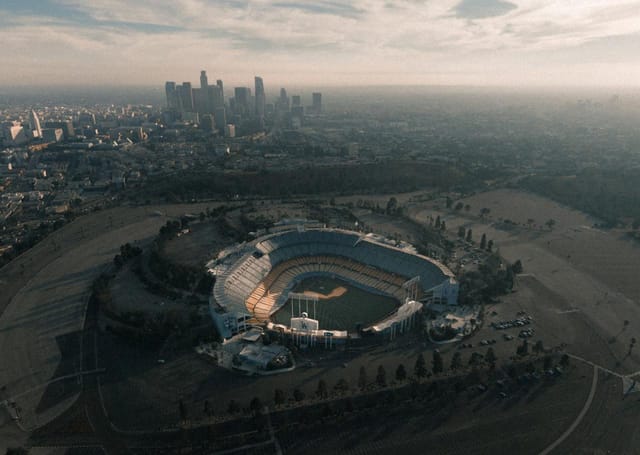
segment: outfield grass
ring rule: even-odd
[[[316,317],[319,321],[320,328],[338,330],[354,330],[357,324],[361,322],[365,326],[380,320],[395,310],[399,304],[394,298],[368,292],[342,280],[329,277],[315,277],[300,281],[293,290],[298,293],[311,292],[327,296],[333,293],[336,297],[320,298],[316,306]],[[271,317],[274,322],[288,325],[292,314],[292,304],[290,300],[285,305]],[[333,292],[340,288],[345,288],[346,292]],[[313,311],[309,310],[309,317],[313,317]],[[297,304],[295,309],[297,317]]]

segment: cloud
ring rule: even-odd
[[[354,7],[349,3],[343,3],[328,1],[317,1],[312,3],[296,2],[278,2],[273,4],[274,7],[279,8],[283,8],[296,9],[311,13],[326,14],[352,18],[357,18],[366,12]]]
[[[640,0],[582,0],[578,3],[547,0],[440,0],[216,0],[100,0],[4,0],[0,5],[0,41],[11,51],[11,71],[0,72],[0,84],[28,81],[39,83],[67,78],[95,83],[120,81],[133,84],[194,79],[203,67],[219,77],[242,81],[260,73],[266,81],[287,80],[308,83],[449,83],[524,81],[540,70],[566,77],[567,66],[599,68],[600,74],[607,72],[605,50],[622,42],[614,51],[617,70],[626,64],[633,75],[638,64],[634,49],[640,29]]]
[[[504,15],[517,8],[517,5],[507,1],[501,0],[461,0],[453,9],[457,17],[468,19],[481,19]]]

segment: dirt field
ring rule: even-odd
[[[335,298],[343,296],[347,292],[347,288],[343,286],[338,286],[330,291],[329,293],[325,294],[317,292],[306,290],[302,293],[309,296],[318,298],[320,300],[326,300]]]
[[[0,270],[0,281],[3,291],[0,295],[0,367],[0,384],[4,387],[2,398],[13,398],[21,408],[22,424],[28,430],[45,424],[59,415],[75,401],[78,389],[76,378],[48,386],[50,380],[75,372],[82,351],[78,336],[82,324],[90,283],[111,260],[122,243],[148,240],[168,218],[197,210],[202,210],[215,204],[203,204],[201,208],[195,205],[176,205],[138,208],[124,207],[97,212],[79,218],[55,232]],[[11,440],[3,436],[5,431],[12,433],[13,424],[5,422],[0,429],[0,443]]]
[[[177,263],[195,267],[203,267],[210,260],[216,257],[220,250],[234,243],[233,241],[220,233],[214,221],[207,221],[201,222],[195,222],[190,225],[189,232],[166,242],[164,252],[170,260]]]
[[[511,319],[524,310],[534,318],[535,335],[530,341],[542,340],[547,347],[563,345],[569,352],[622,374],[640,372],[640,345],[630,351],[630,338],[640,339],[640,256],[638,246],[626,240],[620,232],[594,229],[597,220],[533,195],[504,189],[473,196],[461,202],[471,204],[471,211],[451,212],[442,209],[444,201],[418,201],[419,195],[406,197],[410,215],[421,223],[440,214],[453,236],[460,225],[473,229],[476,241],[485,232],[508,261],[522,260],[525,272],[517,278],[515,291],[490,309],[484,327],[466,342],[475,346],[461,351],[465,365],[473,352],[486,353],[482,339],[497,339],[493,347],[500,361],[513,356],[519,339],[504,342],[502,332],[488,326],[492,320]],[[81,324],[89,283],[112,258],[121,243],[150,239],[168,218],[207,209],[211,204],[135,208],[119,208],[82,217],[58,231],[0,271],[3,288],[0,303],[0,356],[10,362],[0,365],[0,384],[8,384],[3,397],[26,393],[17,401],[24,411],[26,425],[33,427],[52,419],[74,401],[73,389],[55,395],[41,385],[64,372],[72,372],[81,347],[74,336]],[[232,397],[245,406],[255,395],[271,405],[275,387],[290,391],[297,387],[312,397],[320,378],[331,387],[342,377],[355,389],[360,367],[364,365],[371,383],[378,365],[384,365],[389,379],[400,362],[410,371],[420,351],[430,365],[431,348],[414,334],[374,348],[312,358],[315,364],[284,375],[261,378],[242,377],[214,366],[187,349],[164,357],[166,364],[157,363],[159,353],[105,334],[98,340],[101,353],[100,366],[107,368],[102,386],[106,407],[115,424],[126,429],[171,426],[177,421],[179,400],[183,398],[193,416],[202,416],[203,400],[208,399],[217,414],[223,413]],[[458,406],[440,426],[428,432],[423,431],[428,418],[418,413],[394,418],[392,429],[382,408],[356,430],[337,429],[334,438],[309,438],[309,445],[289,444],[290,453],[316,452],[379,453],[402,450],[417,452],[425,446],[437,453],[538,453],[568,428],[586,402],[593,369],[576,361],[574,374],[545,389],[507,405],[496,400],[479,400]],[[640,445],[640,408],[637,396],[622,397],[620,379],[600,373],[596,394],[583,420],[555,453],[633,453]],[[441,346],[445,366],[449,365],[457,345]],[[5,431],[15,433],[12,424],[0,418],[0,442]],[[129,283],[122,281],[119,291],[124,299]],[[478,217],[483,206],[491,210],[485,218]],[[552,230],[543,224],[549,219],[556,220]],[[354,444],[354,440],[368,441],[365,445]],[[505,218],[518,224],[504,225]],[[301,364],[308,360],[303,352]],[[508,332],[517,336],[517,328]]]

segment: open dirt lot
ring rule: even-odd
[[[512,356],[519,340],[507,341],[487,324],[494,319],[512,319],[519,310],[534,317],[535,337],[549,347],[564,344],[568,352],[621,374],[640,372],[640,347],[629,350],[631,337],[640,338],[640,279],[640,249],[617,232],[595,229],[596,220],[531,194],[500,189],[463,200],[472,210],[456,212],[443,210],[444,201],[407,201],[410,215],[421,223],[440,214],[453,236],[460,225],[473,229],[476,241],[485,232],[508,261],[523,261],[524,273],[518,277],[515,291],[486,312],[497,311],[469,341],[475,348],[464,350],[463,363],[475,351],[483,354],[487,347],[478,345],[481,339],[497,339],[494,349],[499,360]],[[0,298],[0,385],[6,387],[1,398],[14,397],[23,411],[22,425],[30,429],[56,417],[74,402],[78,388],[75,374],[82,347],[78,333],[82,325],[89,283],[112,259],[122,243],[149,240],[169,217],[198,212],[213,204],[134,208],[120,208],[92,214],[70,223],[0,271],[4,291]],[[242,377],[214,366],[187,350],[166,356],[166,364],[158,364],[158,350],[132,346],[108,333],[100,337],[100,366],[107,368],[102,387],[109,416],[118,427],[129,428],[173,426],[178,418],[178,401],[183,398],[194,418],[202,414],[203,401],[208,398],[216,414],[223,413],[232,397],[245,406],[255,395],[270,405],[276,387],[290,391],[297,387],[312,396],[321,378],[331,387],[342,377],[355,389],[360,366],[365,366],[371,383],[378,365],[384,365],[389,379],[400,362],[410,371],[420,351],[430,364],[430,347],[410,335],[385,346],[327,357],[291,373],[263,378]],[[311,439],[314,451],[363,451],[350,445],[354,436],[377,435],[365,451],[382,453],[403,448],[414,453],[427,446],[439,453],[538,453],[569,427],[588,399],[592,368],[574,360],[576,374],[529,400],[525,398],[511,407],[490,400],[478,408],[461,406],[435,431],[421,433],[425,417],[416,415],[395,419],[399,425],[386,435],[386,418],[353,434],[337,431],[335,439]],[[640,438],[637,423],[640,413],[636,394],[623,399],[620,379],[601,372],[592,402],[574,432],[555,450],[565,454],[570,447],[588,453],[633,453]],[[456,345],[442,347],[444,363],[448,367]],[[71,379],[46,386],[49,380],[69,373]],[[0,440],[12,425],[5,418],[0,429]],[[304,453],[310,449],[292,444],[291,453]],[[483,219],[477,214],[483,206],[491,210]],[[552,230],[543,224],[549,219],[556,220]],[[495,438],[498,427],[505,436]],[[518,224],[504,225],[505,218]]]
[[[525,273],[518,278],[519,286],[516,293],[504,300],[513,301],[539,318],[539,325],[550,342],[567,343],[571,352],[607,366],[618,365],[618,371],[630,373],[640,370],[640,355],[635,351],[628,355],[628,345],[632,337],[640,338],[640,282],[637,278],[640,267],[640,248],[616,232],[601,231],[592,227],[597,221],[581,213],[531,194],[509,190],[498,190],[473,196],[461,201],[473,208],[468,212],[436,212],[427,204],[410,206],[411,217],[422,222],[438,214],[447,221],[448,231],[454,234],[461,225],[472,229],[476,240],[484,233],[493,240],[501,255],[511,262],[521,259]],[[557,222],[552,228],[526,225],[529,218],[543,222],[551,218]],[[483,206],[492,211],[483,219],[477,214]],[[499,220],[509,219],[520,224],[506,227]],[[587,332],[577,331],[576,327],[588,327]],[[629,321],[628,327],[624,327],[624,320]]]
[[[79,379],[73,375],[78,372],[82,348],[79,334],[82,327],[90,283],[112,260],[120,245],[126,242],[144,241],[156,234],[159,228],[170,217],[197,210],[201,210],[213,204],[207,204],[197,209],[195,205],[182,205],[136,208],[123,207],[90,214],[79,218],[52,234],[36,246],[0,270],[0,279],[3,289],[0,298],[0,384],[3,388],[2,399],[13,399],[21,410],[21,427],[31,429],[43,425],[59,415],[76,400],[79,389]],[[50,382],[69,374],[68,379]],[[0,427],[0,442],[4,439]],[[163,215],[155,214],[158,209]]]

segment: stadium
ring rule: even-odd
[[[206,266],[216,278],[209,304],[211,315],[221,337],[228,339],[257,325],[290,337],[296,345],[312,346],[321,344],[327,347],[366,335],[378,336],[384,339],[392,339],[415,325],[424,303],[431,302],[452,305],[457,303],[458,285],[451,271],[438,261],[418,254],[411,245],[379,236],[338,229],[316,228],[295,225],[224,250]]]

